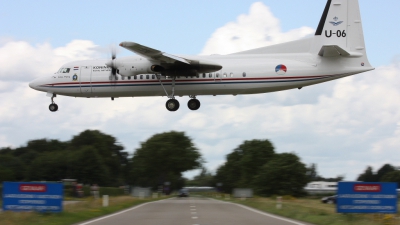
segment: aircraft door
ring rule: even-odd
[[[81,67],[80,78],[80,85],[81,93],[90,93],[92,92],[91,87],[91,79],[92,67],[90,66],[83,66]]]

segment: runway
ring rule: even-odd
[[[111,225],[115,224],[122,225],[130,225],[134,224],[141,225],[309,225],[308,223],[300,222],[269,214],[244,206],[227,202],[204,198],[188,197],[190,198],[174,198],[153,202],[147,203],[116,213],[89,221],[83,222],[77,224],[84,225]]]

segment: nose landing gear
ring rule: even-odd
[[[51,102],[52,102],[49,106],[49,110],[52,112],[56,112],[58,110],[58,106],[54,101],[54,97],[56,97],[56,96],[54,93],[53,96],[51,98]]]

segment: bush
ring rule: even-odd
[[[120,196],[125,195],[124,189],[113,187],[99,187],[99,194],[100,196],[104,195],[115,196]],[[71,197],[75,197],[72,191],[72,185],[65,185],[64,188],[64,196]],[[90,186],[83,186],[82,191],[83,189],[83,196],[85,197],[93,195],[91,193]]]

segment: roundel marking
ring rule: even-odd
[[[72,78],[74,80],[72,81],[77,81],[78,79],[78,77],[75,73]]]
[[[276,73],[279,75],[284,75],[287,71],[287,67],[285,65],[281,64],[279,65],[277,65],[275,69]]]

